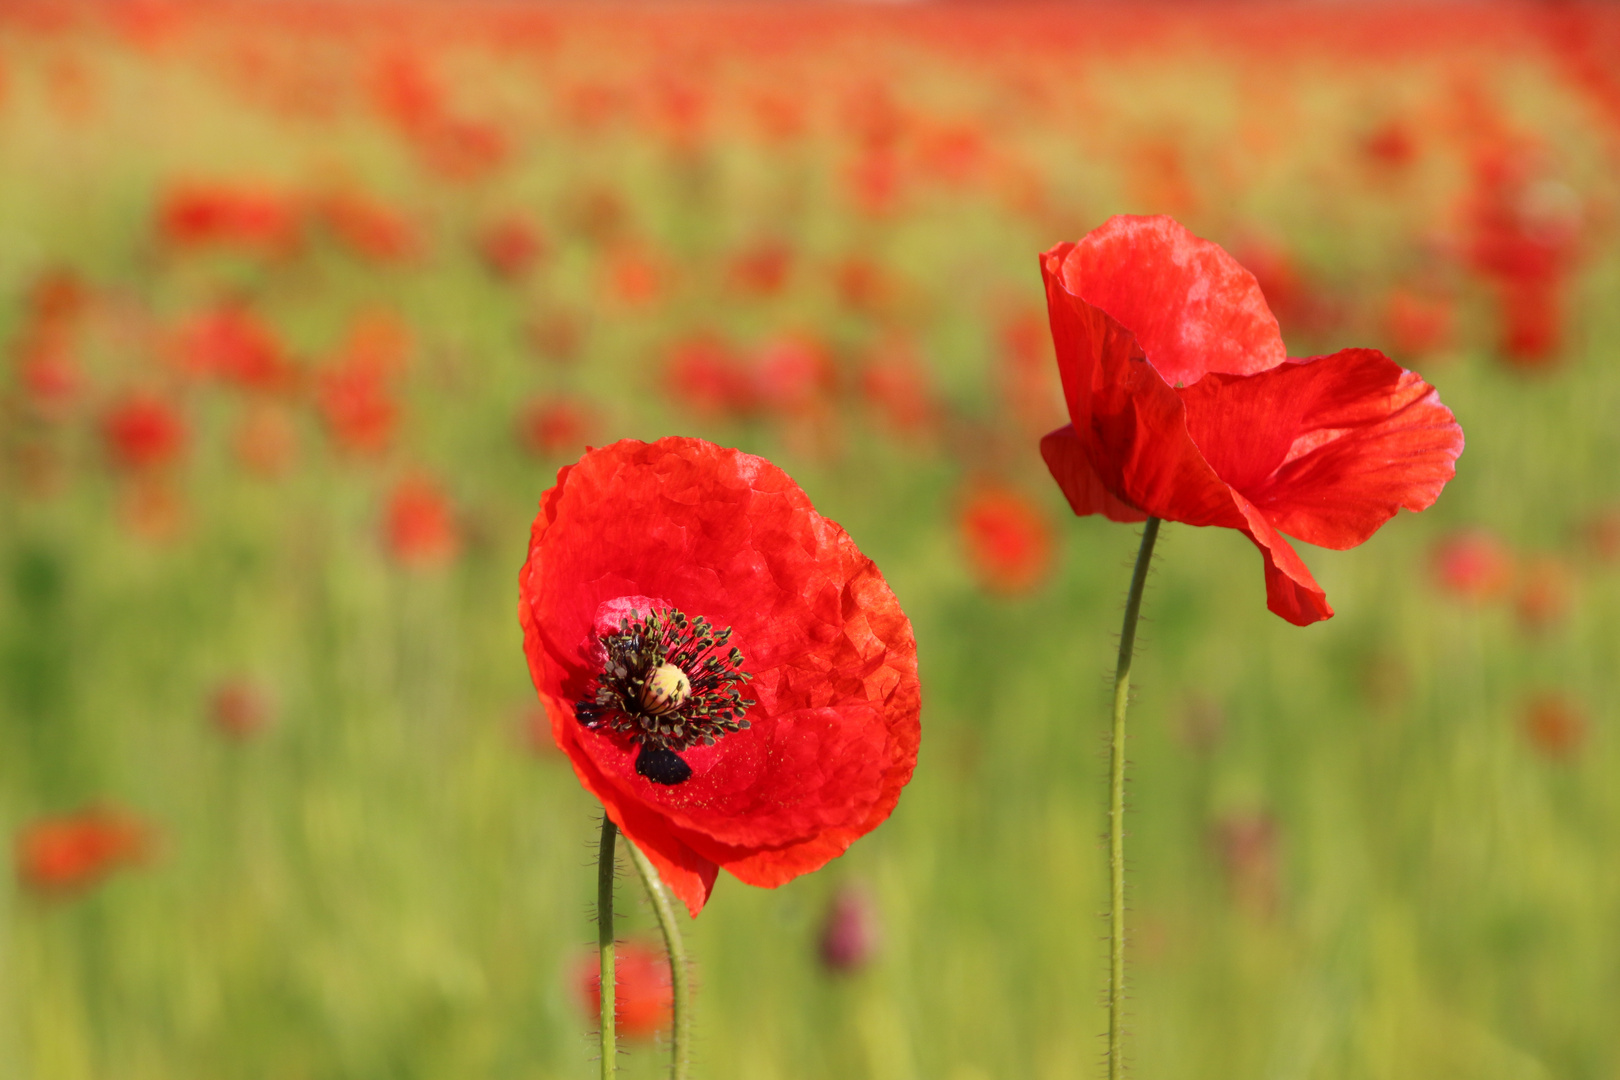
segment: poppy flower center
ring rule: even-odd
[[[756,702],[742,697],[741,687],[753,676],[742,668],[744,659],[739,648],[729,645],[732,629],[715,627],[702,617],[692,619],[678,609],[668,608],[642,615],[633,609],[615,630],[599,636],[604,660],[593,691],[575,704],[576,719],[588,729],[627,737],[640,747],[635,771],[656,783],[675,786],[691,776],[692,769],[679,754],[697,745],[712,746],[723,735],[750,728],[743,714]]]

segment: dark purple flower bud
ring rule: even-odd
[[[819,938],[819,952],[823,965],[830,971],[838,973],[854,972],[866,966],[877,952],[881,935],[876,906],[867,892],[859,887],[846,884],[839,887],[832,895]]]

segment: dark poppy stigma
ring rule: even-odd
[[[640,747],[635,771],[657,784],[676,785],[691,777],[692,769],[678,754],[697,745],[711,746],[724,735],[749,728],[745,713],[755,702],[742,696],[740,687],[752,677],[744,668],[741,650],[729,644],[733,632],[671,608],[622,618],[617,631],[600,636],[605,655],[594,693],[575,703],[576,718],[587,728],[627,737]]]

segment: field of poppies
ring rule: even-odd
[[[1041,458],[1040,438],[1067,421],[1037,256],[1122,214],[1169,214],[1252,270],[1294,356],[1376,347],[1436,386],[1468,442],[1439,501],[1346,552],[1297,545],[1337,614],[1303,629],[1268,612],[1260,557],[1235,531],[1165,524],[1146,595],[1131,717],[1129,1065],[1154,1080],[1620,1080],[1620,738],[1620,303],[1620,15],[1602,5],[439,4],[427,0],[10,2],[0,11],[0,818],[13,863],[0,880],[0,1077],[30,1080],[581,1078],[597,1074],[590,999],[599,807],[557,747],[525,662],[517,584],[539,498],[589,445],[689,434],[770,458],[876,562],[915,629],[922,693],[921,754],[891,818],[822,869],[768,890],[722,874],[699,918],[679,916],[694,963],[694,1077],[968,1080],[1102,1075],[1107,974],[1107,735],[1114,648],[1140,527],[1073,515]],[[622,1075],[663,1075],[667,991],[657,927],[627,861],[619,888]]]

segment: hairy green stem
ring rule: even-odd
[[[673,1011],[672,1050],[670,1073],[671,1080],[687,1080],[690,1021],[688,963],[674,907],[666,888],[652,863],[632,841],[627,847],[652,903],[663,937],[670,967]]]
[[[1161,519],[1149,517],[1145,524],[1129,590],[1120,640],[1115,677],[1110,764],[1109,842],[1110,848],[1110,976],[1109,981],[1108,1080],[1119,1080],[1123,1073],[1123,1006],[1125,986],[1125,867],[1124,842],[1126,721],[1135,638],[1144,587]]]
[[[598,942],[600,966],[600,1055],[602,1080],[613,1080],[616,1068],[614,893],[616,863],[615,852],[616,826],[604,811],[599,851],[598,882]]]

